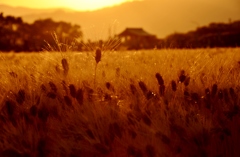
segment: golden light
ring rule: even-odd
[[[87,0],[80,2],[78,0],[74,0],[70,1],[66,0],[68,2],[73,3],[68,5],[70,5],[73,7],[71,8],[76,7],[75,9],[77,9],[76,5],[77,6],[78,5],[80,9],[81,7],[81,5],[86,7],[85,8],[85,9],[90,10],[94,10],[99,9],[105,7],[107,7],[120,4],[124,2],[125,1],[127,0]],[[81,8],[84,9],[84,8],[85,7]]]
[[[5,4],[13,6],[20,6],[25,7],[42,9],[45,8],[67,8],[82,11],[90,11],[100,9],[105,7],[109,7],[120,4],[124,2],[130,1],[132,0],[50,0],[52,1],[46,0],[40,0],[42,1],[36,0],[20,0],[22,1],[16,0],[1,0],[0,4]]]

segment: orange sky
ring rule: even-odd
[[[14,6],[20,6],[32,8],[57,8],[59,7],[64,8],[68,8],[81,11],[90,10],[94,10],[99,9],[105,7],[116,5],[120,4],[127,1],[133,1],[131,0],[1,0],[0,4],[4,4]]]

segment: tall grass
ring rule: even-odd
[[[105,51],[101,57],[97,59],[84,53],[64,53],[44,52],[40,54],[1,54],[0,75],[0,156],[98,156],[114,156],[118,157],[132,156],[136,157],[181,156],[239,156],[240,132],[239,76],[240,61],[239,48],[233,49],[160,50],[122,51]]]

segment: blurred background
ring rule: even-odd
[[[89,50],[87,44],[97,44],[112,43],[109,41],[117,41],[121,43],[118,49],[141,49],[166,48],[191,48],[214,47],[240,47],[240,0],[178,0],[179,1],[171,0],[81,0],[77,1],[71,0],[53,0],[49,1],[45,0],[40,1],[34,0],[1,0],[0,5],[0,51],[6,52],[11,51],[19,52],[22,51],[27,51],[31,52],[42,51],[47,44],[53,45],[57,42],[68,45],[74,45],[74,49],[78,51]],[[117,49],[114,45],[118,45],[113,42],[114,44],[111,49]]]

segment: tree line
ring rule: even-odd
[[[70,23],[62,22],[56,22],[51,19],[37,20],[34,23],[30,24],[23,22],[22,18],[18,17],[8,16],[4,17],[2,12],[0,15],[0,51],[6,52],[10,51],[21,52],[19,51],[30,52],[42,51],[45,48],[50,50],[49,44],[53,49],[57,50],[65,47],[62,45],[58,45],[61,43],[56,40],[60,40],[67,45],[71,45],[74,41],[72,40],[81,39],[82,35],[81,27],[78,25],[73,25]],[[66,50],[66,45],[65,48]]]
[[[234,21],[236,22],[222,23],[212,23],[207,26],[200,27],[198,28],[194,31],[190,31],[186,33],[174,33],[159,41],[159,43],[158,47],[163,48],[204,48],[211,47],[209,48],[218,47],[239,47],[240,45],[240,21]]]
[[[73,25],[69,23],[61,21],[60,22],[56,22],[51,19],[41,19],[37,20],[31,24],[23,22],[22,17],[4,16],[3,17],[3,13],[0,13],[0,51],[5,52],[13,51],[16,52],[36,52],[44,50],[67,51],[68,49],[72,49],[78,51],[86,50],[83,45],[87,45],[82,42],[83,34],[79,25]],[[223,47],[240,47],[240,21],[233,21],[235,22],[223,23],[212,23],[207,26],[200,27],[193,31],[185,33],[175,33],[170,35],[163,39],[158,39],[154,42],[147,40],[144,42],[149,42],[147,49],[156,47],[159,48],[190,48]],[[87,44],[91,43],[90,40]]]

